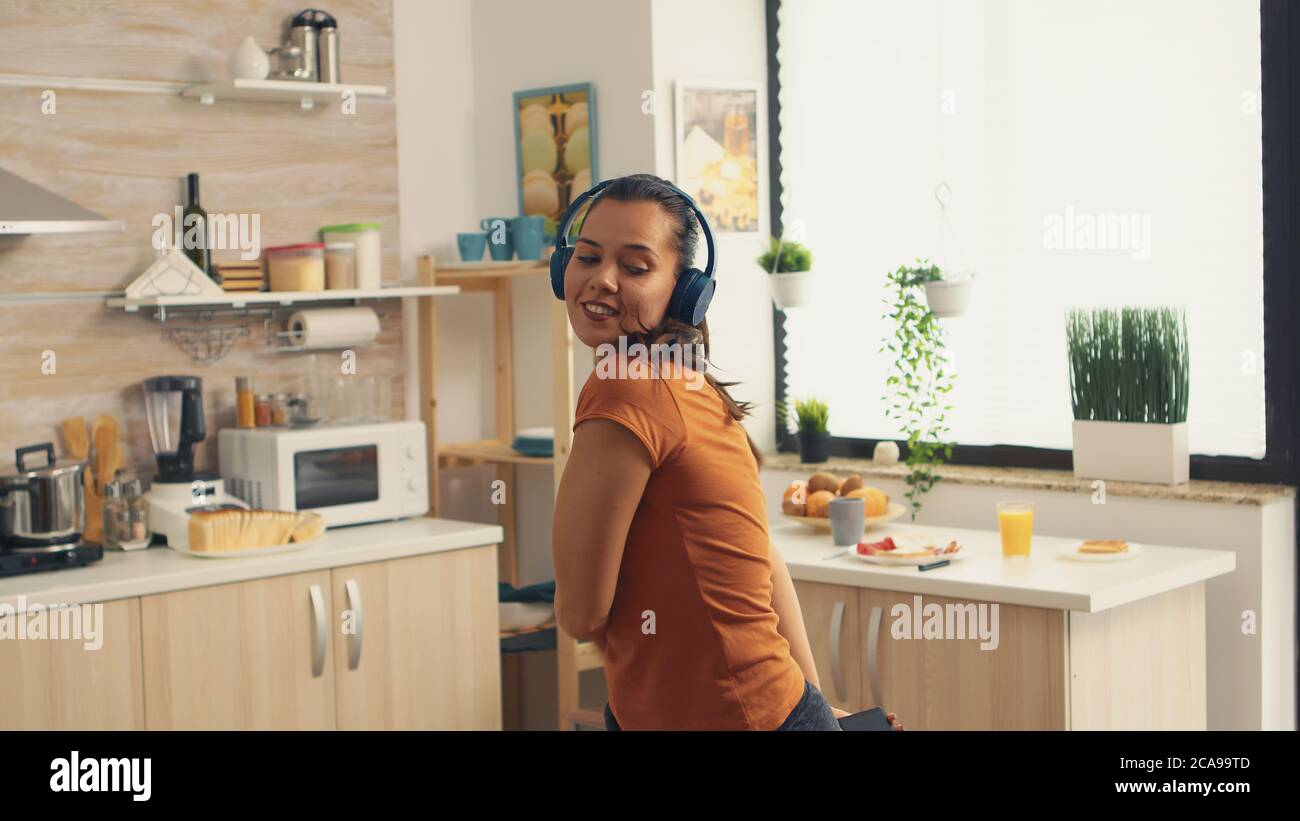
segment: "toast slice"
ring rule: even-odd
[[[1114,554],[1127,552],[1129,548],[1128,543],[1123,540],[1088,540],[1078,547],[1078,552],[1082,553],[1099,554]]]

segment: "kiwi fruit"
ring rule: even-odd
[[[847,496],[850,492],[859,488],[864,487],[865,484],[863,478],[859,475],[855,474],[843,482],[839,490],[840,495]]]
[[[832,474],[825,472],[819,472],[812,475],[808,481],[808,489],[809,493],[814,493],[818,491],[828,491],[833,494],[837,494],[841,485],[841,481]]]

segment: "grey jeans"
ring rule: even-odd
[[[838,731],[842,730],[829,704],[817,687],[805,680],[805,689],[801,699],[777,731]],[[621,730],[607,702],[604,708],[604,718],[607,730],[613,731]]]

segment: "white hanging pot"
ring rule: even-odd
[[[933,281],[925,284],[926,299],[931,312],[937,318],[959,317],[966,312],[971,294],[972,281],[969,277],[961,279]]]
[[[778,273],[768,275],[773,300],[777,308],[783,310],[805,306],[812,301],[813,272],[806,272]]]

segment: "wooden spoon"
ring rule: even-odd
[[[75,459],[79,461],[87,461],[89,454],[90,442],[86,425],[83,418],[69,418],[61,421],[60,426],[68,453]]]

